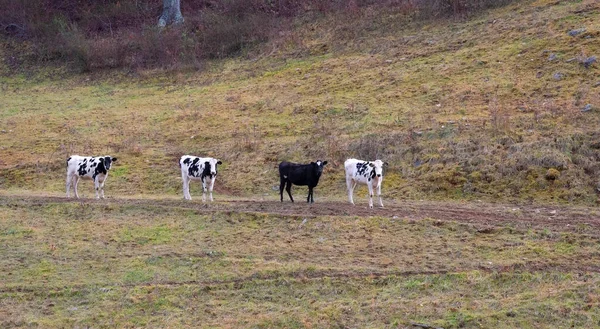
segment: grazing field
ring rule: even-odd
[[[313,205],[234,199],[207,204],[169,199],[121,199],[73,201],[64,198],[2,195],[0,209],[0,327],[137,327],[310,328],[335,327],[364,328],[411,328],[411,322],[447,328],[524,328],[595,327],[600,325],[600,234],[600,217],[595,209],[555,207],[513,207],[485,204],[462,204],[427,202],[390,203],[387,208],[371,210],[330,199]]]
[[[550,328],[600,328],[600,129],[600,3],[593,1],[528,0],[462,17],[417,19],[394,6],[366,6],[344,12],[313,13],[290,18],[289,28],[252,49],[240,49],[238,56],[203,61],[193,70],[132,68],[76,73],[57,57],[37,65],[28,62],[36,44],[0,32],[0,328],[184,328],[416,328]],[[78,185],[82,200],[65,199],[66,159],[73,154],[117,157],[105,185],[107,200],[93,200],[93,183],[84,180]],[[384,208],[367,209],[366,187],[360,186],[354,196],[356,208],[347,203],[343,161],[349,158],[387,161],[382,187]],[[329,161],[314,192],[315,205],[305,204],[306,188],[292,188],[297,203],[279,202],[277,164],[282,161],[307,163],[318,159]],[[215,157],[223,161],[215,186],[215,203],[202,204],[200,183],[191,183],[192,201],[184,202],[178,159],[185,154]],[[65,22],[64,33],[85,38],[86,34]],[[107,38],[89,42],[118,50]],[[126,44],[128,32],[114,31]],[[149,39],[162,31],[143,31]],[[179,33],[173,28],[160,41]]]
[[[462,20],[414,21],[398,13],[365,10],[350,19],[345,16],[316,17],[309,22],[300,21],[291,34],[297,42],[266,45],[273,52],[205,62],[201,71],[106,71],[73,75],[50,65],[39,72],[20,71],[0,77],[0,188],[7,190],[35,190],[56,193],[64,190],[65,159],[72,154],[89,155],[109,154],[119,158],[107,182],[107,193],[177,196],[182,189],[177,161],[182,154],[217,157],[224,161],[216,186],[218,192],[239,196],[271,194],[278,183],[277,164],[281,161],[306,162],[320,159],[329,161],[314,196],[344,196],[343,161],[349,157],[372,160],[379,158],[390,163],[384,182],[384,197],[398,199],[422,199],[503,200],[513,202],[544,202],[595,205],[598,199],[600,168],[600,115],[600,63],[582,65],[587,57],[600,57],[600,10],[597,1],[537,1],[522,1]],[[568,32],[583,29],[573,37]]]

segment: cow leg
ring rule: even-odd
[[[286,184],[286,190],[290,198],[291,202],[294,202],[291,192],[292,183],[289,180]]]
[[[73,177],[74,189],[75,195],[78,200],[80,198],[78,194],[78,188],[79,176],[75,175]]]
[[[202,180],[202,186],[203,190],[202,201],[205,202],[206,202],[206,195],[207,189],[205,180]]]
[[[73,179],[73,177],[71,175],[67,174],[66,183],[66,197],[69,198],[70,198],[70,195],[71,183]]]
[[[190,189],[190,181],[192,181],[188,178],[186,176],[183,180],[183,187],[184,199],[189,200],[191,200]]]
[[[282,203],[283,201],[283,192],[286,182],[284,178],[282,177],[280,177],[280,188],[279,186],[280,194],[280,199]]]
[[[372,182],[370,182],[366,185],[368,186],[369,198],[369,208],[373,209],[373,192],[374,194]]]
[[[95,193],[96,199],[99,199],[99,190],[100,186],[99,186],[100,184],[97,177],[95,179],[94,177]]]
[[[379,199],[380,206],[381,208],[385,207],[383,205],[381,193],[381,187],[382,179],[380,178],[378,183],[377,192]]]
[[[311,203],[311,195],[312,197],[313,188],[309,186],[308,189],[307,203]]]
[[[354,205],[353,198],[353,192],[355,184],[353,184],[352,178],[347,177],[346,179],[348,192],[349,202]]]
[[[214,177],[211,181],[210,186],[209,192],[210,194],[210,201],[213,202],[213,195],[212,195],[215,179]]]
[[[182,188],[185,201],[186,200],[188,200],[188,196],[187,196],[189,192],[189,183],[185,177],[184,177],[182,181]]]
[[[183,191],[184,199],[187,200],[191,200],[190,192],[189,191],[189,187],[190,179],[186,173],[182,170],[182,177]]]
[[[100,183],[100,196],[103,200],[105,198],[104,193],[104,188],[107,177],[108,176],[105,176],[103,181],[101,182]]]

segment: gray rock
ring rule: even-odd
[[[600,85],[600,81],[596,82],[593,86],[594,87],[599,87]]]
[[[553,53],[549,55],[548,59],[549,61],[553,61],[559,58],[558,57],[555,53]]]
[[[586,104],[582,110],[580,111],[583,112],[588,112],[592,110],[593,108],[591,104]]]
[[[586,69],[588,68],[596,62],[596,56],[591,56],[584,60],[582,64],[583,64]]]
[[[582,28],[578,29],[570,30],[568,33],[568,35],[574,37],[584,32],[585,32],[585,28]]]
[[[304,218],[300,225],[298,226],[299,230],[301,228],[307,223],[308,219],[306,218]]]
[[[562,79],[564,76],[564,74],[560,72],[556,72],[553,76],[554,79],[557,80],[562,80]]]

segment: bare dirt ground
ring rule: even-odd
[[[382,208],[377,207],[370,209],[364,204],[353,206],[346,202],[330,201],[307,204],[303,202],[273,201],[242,199],[203,203],[199,200],[189,201],[170,199],[126,199],[112,198],[103,200],[89,199],[69,199],[62,197],[24,196],[3,196],[0,204],[29,205],[42,205],[48,203],[91,203],[191,209],[200,213],[223,212],[260,213],[311,218],[319,216],[366,217],[374,216],[395,219],[417,220],[428,219],[443,221],[453,221],[472,224],[484,231],[497,227],[513,227],[519,229],[543,229],[559,232],[574,232],[600,236],[600,209],[595,208],[560,206],[490,204],[483,202],[461,203],[411,200],[394,202]]]

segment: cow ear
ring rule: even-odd
[[[111,160],[113,162],[117,161],[117,158],[116,157],[112,157]]]
[[[388,162],[384,162],[382,163],[386,166],[389,166],[389,163]]]
[[[328,161],[324,161],[323,164],[323,166],[327,165]]]
[[[210,165],[210,162],[207,161],[203,164],[207,165]]]
[[[222,165],[222,161],[220,160],[218,160],[217,163],[218,165]]]
[[[106,158],[100,157],[99,160],[100,162],[104,163],[105,159]]]

